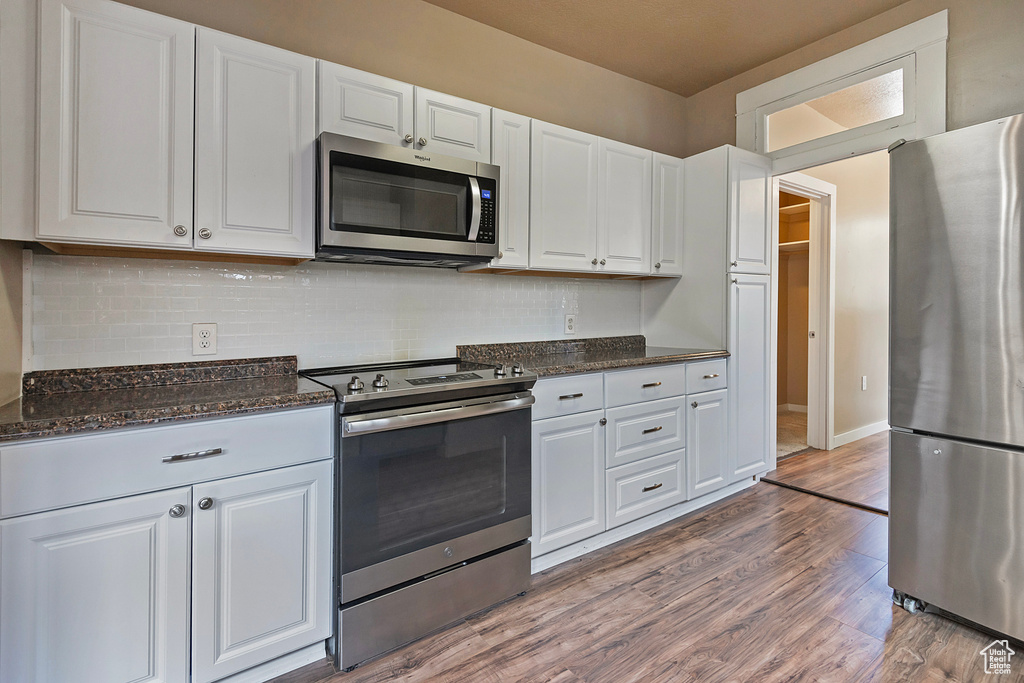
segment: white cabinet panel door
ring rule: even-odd
[[[757,274],[771,274],[771,265],[771,160],[765,157],[729,146],[729,197],[730,271]]]
[[[264,254],[313,258],[315,110],[315,59],[215,31],[199,28],[196,85],[195,248],[205,251]]]
[[[192,672],[194,683],[207,683],[306,646],[330,636],[331,594],[331,461],[322,461],[195,486],[193,496],[194,541],[192,630],[193,642]],[[212,505],[202,510],[207,499]]]
[[[597,262],[597,239],[598,137],[535,120],[532,124],[531,149],[530,267],[543,269],[593,272]]]
[[[319,61],[319,117],[318,132],[326,131],[401,146],[412,146],[414,130],[414,87],[410,84],[328,62]]]
[[[533,487],[532,498],[532,516],[533,520],[532,553],[534,557],[587,538],[605,530],[605,495],[604,428],[599,424],[604,411],[591,412],[533,422],[532,428]]]
[[[126,683],[133,681],[185,683],[188,679],[189,488],[183,488],[11,519],[0,523],[0,680],[30,683]],[[173,519],[168,511],[179,504],[184,515]]]
[[[729,336],[728,386],[733,398],[730,417],[731,431],[730,458],[731,480],[736,481],[768,470],[770,454],[770,412],[773,406],[770,381],[771,297],[771,282],[769,276],[733,274],[730,277]]]
[[[463,158],[478,162],[491,163],[491,107],[449,95],[417,87],[415,91],[416,110],[415,127],[416,147],[425,151]]]
[[[719,489],[730,483],[731,475],[729,469],[728,390],[723,389],[688,396],[687,433],[688,499],[692,499]]]
[[[599,185],[597,215],[598,271],[615,273],[648,274],[650,270],[652,171],[652,151],[601,138],[599,142]]]
[[[682,264],[683,227],[684,215],[684,160],[656,153],[653,157],[652,248],[652,264],[651,273],[656,275],[679,276],[683,275]]]
[[[529,264],[530,155],[530,118],[495,109],[492,113],[492,164],[500,166],[498,234],[499,254],[490,264],[495,267],[512,268],[526,268]]]
[[[44,0],[40,3],[38,223],[35,236],[40,240],[188,249],[192,246],[192,197],[194,25],[117,3],[100,0]]]

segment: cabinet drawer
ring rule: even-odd
[[[605,373],[606,407],[613,407],[686,394],[685,381],[685,366],[680,364],[645,367],[623,371]]]
[[[612,528],[684,501],[686,492],[684,457],[685,448],[666,454],[611,469],[606,472],[607,527]]]
[[[333,457],[333,404],[310,408],[215,419],[38,440],[0,447],[0,518],[190,484]],[[209,457],[171,462],[162,461],[169,456],[220,448],[222,453]]]
[[[606,457],[606,466],[611,468],[685,447],[685,396],[636,404],[607,410]]]
[[[533,420],[603,409],[603,375],[598,373],[554,378],[545,378],[538,381],[533,389],[533,393],[536,399],[532,414]]]
[[[715,360],[691,363],[686,366],[686,393],[690,394],[719,389],[727,387],[726,370],[726,359],[717,359]]]

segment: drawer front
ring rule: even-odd
[[[606,467],[611,468],[685,447],[686,397],[675,397],[607,410]]]
[[[333,457],[334,405],[309,408],[80,435],[35,440],[0,447],[0,518],[180,486]],[[165,457],[220,448],[222,453],[208,457],[163,463]]]
[[[671,364],[645,367],[623,371],[605,373],[606,407],[614,407],[686,394],[685,381],[685,366],[681,364]]]
[[[717,359],[715,360],[692,363],[686,366],[686,393],[690,394],[720,389],[727,387],[726,372],[726,359]]]
[[[536,399],[532,414],[533,420],[580,413],[604,408],[603,387],[604,383],[602,373],[571,376],[539,379],[533,389],[533,393]]]
[[[612,528],[684,501],[686,497],[685,466],[685,448],[663,455],[643,460],[606,471],[607,527]]]

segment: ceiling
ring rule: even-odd
[[[906,0],[683,0],[425,0],[427,2],[553,50],[688,97],[704,89],[897,6]]]

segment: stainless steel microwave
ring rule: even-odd
[[[497,254],[499,167],[326,132],[319,135],[317,260],[451,267],[491,261]]]

